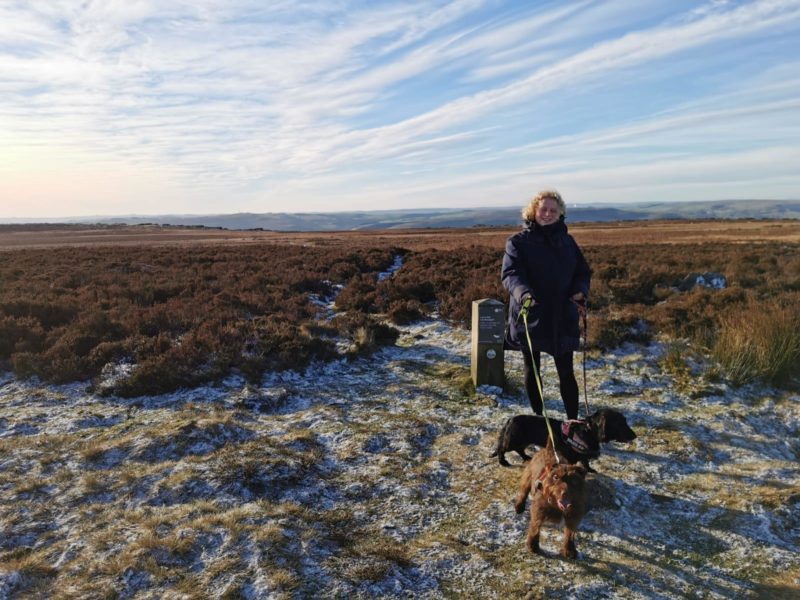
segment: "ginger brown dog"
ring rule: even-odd
[[[523,471],[515,504],[516,513],[520,514],[524,511],[526,500],[533,486],[535,492],[532,501],[530,523],[527,538],[527,547],[529,551],[541,554],[539,540],[541,527],[546,519],[557,523],[564,519],[564,537],[560,553],[566,558],[577,558],[575,535],[581,520],[586,512],[587,496],[585,483],[586,469],[582,464],[569,465],[562,458],[560,463],[556,463],[556,455],[550,442],[547,446],[536,453]]]

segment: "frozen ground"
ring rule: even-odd
[[[520,383],[520,356],[507,353],[508,391],[483,387],[474,395],[462,391],[469,372],[469,334],[433,319],[403,329],[398,343],[368,358],[313,366],[304,373],[273,375],[255,387],[234,376],[218,386],[131,400],[99,397],[85,392],[85,385],[45,386],[0,376],[0,598],[31,597],[208,598],[795,598],[800,597],[799,396],[762,387],[735,388],[705,381],[703,364],[694,364],[694,376],[677,380],[660,370],[661,345],[631,346],[589,360],[587,375],[591,408],[610,407],[623,412],[640,437],[631,445],[609,444],[593,465],[600,473],[590,476],[593,506],[578,532],[578,561],[557,557],[561,528],[545,527],[541,543],[548,557],[528,555],[523,544],[529,515],[515,515],[512,504],[521,463],[509,454],[513,467],[503,468],[489,457],[504,419],[529,410]],[[551,361],[542,365],[549,411],[563,418]]]

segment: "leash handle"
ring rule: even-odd
[[[535,300],[529,295],[527,295],[523,302],[517,317],[517,324],[519,321],[520,317],[523,317],[523,322],[524,320],[527,328],[527,315],[531,307],[535,304]]]

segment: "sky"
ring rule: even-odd
[[[521,206],[540,188],[558,188],[569,205],[588,206],[598,203],[800,198],[800,0],[749,2],[661,0],[558,1],[430,0],[419,1],[289,0],[0,0],[0,218],[342,211],[392,209]]]

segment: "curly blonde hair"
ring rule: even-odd
[[[524,220],[533,222],[534,220],[536,212],[539,206],[544,200],[549,198],[555,200],[559,207],[561,216],[566,216],[566,205],[559,192],[553,189],[547,189],[539,192],[533,197],[528,205],[522,209],[522,216]]]

